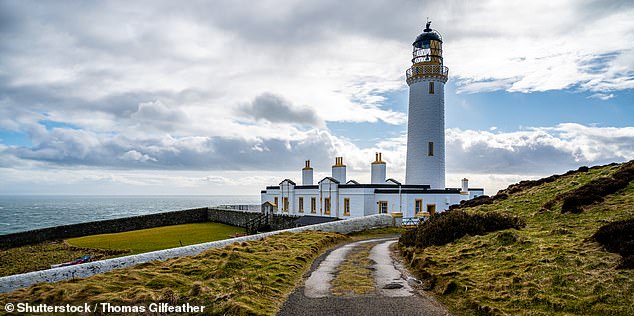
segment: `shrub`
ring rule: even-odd
[[[632,180],[634,180],[634,160],[624,164],[617,172],[616,172],[610,177],[603,177],[595,179],[571,192],[567,193],[562,196],[563,202],[561,212],[564,213],[581,213],[584,206],[603,201],[603,198],[608,195],[613,194],[627,187]]]
[[[634,218],[631,219],[610,223],[599,228],[597,232],[591,237],[596,241],[600,243],[609,252],[619,253],[623,257],[623,261],[618,268],[630,269],[634,268]]]
[[[562,177],[584,172],[588,172],[590,168],[586,166],[582,166],[575,170],[571,170],[561,175],[554,175],[544,178],[536,180],[525,180],[515,184],[510,185],[509,187],[505,189],[500,191],[500,193],[512,194],[526,190],[530,188],[555,181]]]
[[[498,200],[503,200],[508,198],[508,194],[504,193],[505,192],[501,192],[491,197],[486,195],[482,195],[472,199],[468,200],[462,200],[459,204],[451,205],[449,209],[450,210],[460,209],[478,206],[478,205],[491,204]]]
[[[434,245],[440,246],[454,241],[466,235],[482,235],[492,232],[512,228],[518,229],[525,226],[525,222],[519,217],[494,212],[479,214],[469,214],[460,210],[453,210],[433,215],[428,221],[421,222],[416,229],[410,230],[403,234],[399,241],[402,246],[414,246],[423,248]]]

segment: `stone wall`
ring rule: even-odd
[[[38,243],[45,241],[57,240],[96,234],[113,233],[164,226],[208,221],[208,208],[199,208],[178,211],[158,213],[131,217],[75,224],[59,226],[4,235],[0,235],[0,249],[3,249]]]
[[[208,215],[208,221],[217,222],[240,227],[246,227],[246,222],[262,215],[262,213],[245,211],[221,209],[215,208],[209,208]],[[299,226],[294,222],[300,218],[300,216],[281,214],[273,214],[270,224],[271,224],[271,230],[276,230],[292,228]]]
[[[55,282],[75,278],[82,278],[109,271],[155,260],[164,260],[170,258],[195,255],[210,248],[219,248],[237,242],[261,239],[268,236],[284,232],[298,232],[308,230],[317,230],[330,232],[349,233],[375,228],[395,226],[394,220],[391,216],[383,214],[369,216],[295,228],[264,233],[212,242],[151,252],[147,253],[116,258],[70,266],[9,276],[0,278],[0,293],[8,292],[42,282]]]
[[[48,241],[91,235],[122,232],[157,227],[211,221],[239,227],[245,227],[246,222],[261,215],[259,212],[254,212],[213,208],[198,208],[185,210],[151,214],[122,218],[74,224],[40,229],[4,235],[0,235],[0,249],[4,249]],[[271,229],[276,230],[295,227],[294,221],[299,217],[282,214],[274,214],[271,224]]]
[[[213,222],[217,222],[229,225],[240,227],[245,227],[246,222],[259,216],[263,213],[256,212],[252,212],[235,210],[231,210],[215,208],[209,208],[207,215],[207,220]]]

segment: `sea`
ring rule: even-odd
[[[126,196],[48,196],[22,195],[16,196],[0,195],[0,235],[48,227],[140,215],[195,208],[226,205],[260,204],[260,196],[217,195],[195,196]]]

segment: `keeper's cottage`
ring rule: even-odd
[[[386,179],[386,166],[381,153],[376,153],[375,159],[371,164],[371,183],[363,184],[346,178],[346,167],[342,157],[336,157],[332,170],[332,176],[323,178],[314,185],[313,178],[313,170],[308,160],[302,170],[302,182],[298,184],[288,179],[283,180],[279,185],[266,187],[261,193],[261,203],[270,202],[278,207],[277,212],[298,215],[311,215],[343,218],[364,216],[382,213],[401,213],[403,217],[411,218],[429,215],[446,210],[452,205],[483,194],[483,189],[469,188],[467,179],[463,179],[460,188],[445,188],[444,86],[448,78],[448,68],[443,64],[441,35],[430,27],[429,21],[422,33],[418,35],[413,44],[412,66],[406,71],[406,79],[410,89],[409,96],[406,172],[405,184],[393,179]]]

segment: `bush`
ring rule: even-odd
[[[508,198],[508,194],[504,193],[505,192],[501,192],[491,197],[486,195],[482,195],[469,200],[463,200],[458,204],[451,205],[448,210],[453,210],[474,207],[480,205],[488,204],[492,204],[498,200],[503,200]]]
[[[555,181],[562,177],[572,175],[579,173],[587,172],[591,169],[586,166],[582,166],[575,170],[571,170],[561,175],[554,175],[544,178],[536,180],[525,180],[515,184],[510,185],[509,187],[505,189],[500,191],[500,193],[512,194],[514,193],[521,192],[530,188]]]
[[[434,245],[440,246],[454,241],[466,235],[483,235],[492,232],[512,228],[518,229],[524,227],[525,223],[521,218],[504,214],[494,212],[481,214],[469,214],[460,210],[453,210],[433,215],[428,221],[422,222],[415,229],[407,231],[401,237],[399,241],[402,246],[414,246],[423,248]]]
[[[603,201],[603,198],[608,195],[613,194],[627,187],[632,180],[634,180],[634,160],[624,164],[617,172],[616,172],[610,177],[603,177],[595,179],[571,192],[567,193],[563,196],[562,213],[581,213],[584,206]]]
[[[600,243],[609,252],[619,253],[623,257],[623,261],[618,268],[630,269],[634,268],[634,218],[631,219],[610,223],[599,228],[597,232],[591,237],[596,241]]]

